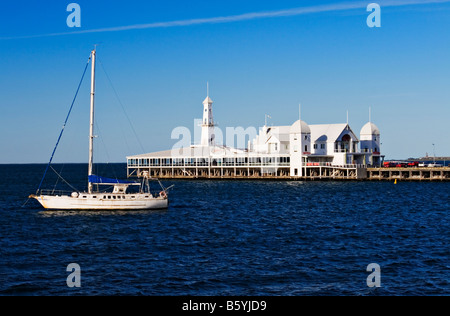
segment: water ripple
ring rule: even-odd
[[[307,295],[448,295],[450,289],[449,234],[450,183],[415,183],[353,182],[173,181],[172,202],[168,211],[106,212],[44,212],[31,200],[21,209],[27,195],[33,192],[42,174],[42,166],[0,166],[0,171],[10,185],[0,185],[0,295]],[[81,265],[82,287],[74,290],[66,286],[67,265],[73,261]],[[382,287],[377,289],[368,288],[366,266],[373,262],[381,265]],[[84,165],[65,166],[66,178],[79,177],[78,187],[82,187]],[[27,175],[21,183],[14,184],[13,175]],[[119,165],[116,174],[125,166]]]

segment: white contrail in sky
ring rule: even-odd
[[[144,29],[177,27],[194,25],[211,24],[228,23],[267,18],[295,16],[318,13],[344,11],[358,9],[366,9],[368,5],[371,1],[359,1],[357,2],[350,2],[324,5],[287,9],[283,10],[248,13],[237,15],[217,17],[182,20],[133,25],[116,27],[112,27],[78,31],[59,33],[53,33],[36,35],[9,37],[0,37],[0,40],[17,39],[60,36],[79,34],[110,32]],[[423,5],[430,4],[449,3],[450,0],[372,0],[377,3],[382,7],[398,7],[412,5]]]

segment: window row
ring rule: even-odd
[[[290,157],[241,157],[237,158],[175,158],[153,159],[128,159],[128,167],[144,167],[157,166],[161,167],[168,166],[215,166],[246,165],[277,164],[290,164]]]

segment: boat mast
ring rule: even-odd
[[[89,146],[89,157],[88,176],[88,180],[93,173],[93,150],[94,128],[94,106],[95,84],[95,68],[96,50],[94,49],[91,54],[92,59],[91,80],[90,106],[90,123]],[[91,182],[88,181],[88,193],[92,193],[93,186]]]

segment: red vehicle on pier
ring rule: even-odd
[[[389,162],[384,162],[383,167],[386,168],[412,168],[417,167],[419,166],[419,162],[416,161],[412,162],[401,162],[387,161]]]

